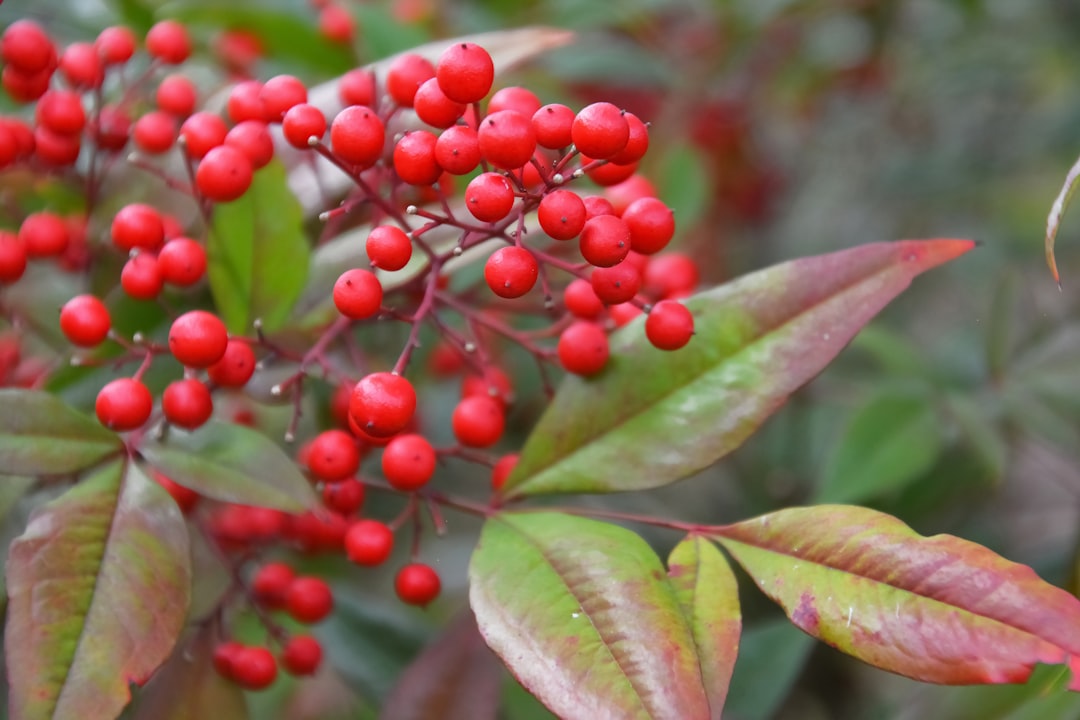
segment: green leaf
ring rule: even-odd
[[[191,581],[186,524],[175,503],[159,485],[146,477],[135,464],[117,461],[103,468],[33,514],[24,534],[10,545],[6,575],[10,599],[5,630],[5,647],[12,718],[115,718],[130,699],[129,683],[141,684],[166,660],[182,629],[188,608]]]
[[[823,502],[860,502],[903,487],[917,479],[932,467],[942,451],[942,429],[935,409],[927,397],[898,390],[874,395],[853,414],[841,439],[835,447],[827,466],[817,500]]]
[[[668,557],[668,576],[684,615],[689,622],[700,663],[702,676],[711,712],[710,717],[718,720],[723,710],[738,651],[742,624],[737,582],[728,562],[710,541],[701,537],[689,537],[677,545]]]
[[[812,638],[794,627],[784,619],[745,628],[740,639],[739,655],[732,678],[726,706],[727,714],[740,720],[771,720],[797,680],[814,644]]]
[[[1074,675],[1070,689],[1080,688],[1080,600],[1040,579],[1029,567],[1013,563],[978,545],[946,534],[923,538],[895,517],[864,508],[827,505],[779,511],[719,529],[718,539],[761,589],[782,607],[796,626],[827,644],[872,665],[925,682],[945,684],[991,684],[1024,682],[1037,664],[1068,664]]]
[[[703,686],[694,637],[675,593],[658,558],[638,535],[614,525],[557,513],[499,514],[486,522],[470,564],[470,601],[482,636],[520,682],[561,718],[709,718],[709,701]]]
[[[288,187],[283,166],[275,161],[256,172],[251,188],[239,200],[215,206],[212,225],[207,245],[209,285],[217,308],[232,333],[247,333],[256,319],[261,320],[265,329],[271,331],[281,326],[304,287],[308,273],[309,250],[302,224],[302,209]]]
[[[243,692],[237,684],[226,679],[213,666],[213,651],[220,640],[220,629],[211,624],[205,624],[178,645],[173,654],[138,695],[133,720],[205,720],[210,717],[216,720],[246,720],[249,716]]]
[[[296,513],[317,507],[319,503],[308,482],[286,454],[264,434],[236,424],[211,421],[196,431],[188,433],[173,429],[164,440],[147,438],[139,449],[148,463],[174,481],[210,498],[226,502],[270,508]]]
[[[687,141],[677,144],[662,156],[658,186],[662,189],[661,198],[676,214],[677,221],[681,227],[692,227],[701,221],[709,207],[713,195],[711,178],[705,166],[706,157]]]
[[[504,488],[509,496],[562,492],[609,492],[635,490],[665,485],[704,468],[737,447],[798,388],[818,374],[880,309],[907,287],[916,275],[965,253],[973,247],[972,241],[940,239],[873,244],[781,264],[697,295],[685,302],[695,315],[696,335],[686,347],[670,353],[654,349],[644,336],[643,319],[637,319],[611,338],[612,357],[604,371],[592,379],[568,377],[526,442],[519,463]]]
[[[400,675],[379,716],[388,720],[496,720],[499,708],[499,687],[504,674],[500,664],[481,638],[472,612],[466,608]]]
[[[2,389],[0,393],[0,467],[6,473],[17,475],[38,475],[71,473],[88,468],[121,451],[124,445],[116,434],[77,412],[52,395],[42,392],[14,389]]]

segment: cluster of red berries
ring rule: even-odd
[[[200,512],[201,528],[238,567],[284,541],[304,553],[333,551],[366,568],[390,561],[396,529],[410,520],[418,530],[420,502],[444,457],[462,458],[489,466],[491,486],[498,491],[514,470],[517,454],[495,451],[505,433],[515,387],[512,377],[498,363],[501,344],[517,344],[545,364],[585,377],[602,373],[610,358],[609,333],[643,313],[646,338],[660,350],[678,350],[692,339],[695,317],[680,301],[698,285],[697,267],[687,255],[663,252],[676,232],[673,214],[637,170],[650,142],[645,122],[609,103],[597,102],[576,111],[562,104],[544,104],[525,87],[506,87],[491,95],[496,65],[483,47],[463,41],[449,46],[436,63],[415,53],[398,56],[381,78],[363,67],[345,74],[337,84],[341,109],[333,113],[309,102],[307,86],[291,75],[241,80],[229,89],[223,115],[199,108],[202,92],[193,78],[175,70],[193,51],[185,26],[168,19],[153,26],[143,41],[151,62],[135,82],[119,79],[119,69],[137,57],[138,39],[125,28],[106,28],[94,43],[75,43],[59,51],[43,29],[28,20],[11,24],[0,39],[4,89],[16,100],[35,103],[33,119],[0,118],[0,171],[14,167],[47,174],[74,167],[85,175],[86,216],[65,217],[47,210],[26,215],[16,229],[0,230],[0,289],[21,279],[30,260],[55,258],[63,271],[85,270],[93,252],[121,257],[120,289],[132,301],[160,304],[172,319],[166,337],[125,336],[113,328],[110,297],[79,293],[60,308],[59,329],[80,350],[80,365],[139,363],[132,376],[113,379],[100,389],[94,405],[99,422],[137,442],[150,428],[197,430],[215,415],[215,400],[245,388],[265,363],[295,362],[298,370],[271,390],[296,402],[289,440],[296,430],[309,367],[318,365],[336,388],[330,406],[338,427],[318,431],[296,451],[297,462],[321,493],[324,508],[295,517],[270,509],[218,503],[202,511],[196,492],[158,476],[185,514]],[[354,181],[355,190],[322,216],[330,236],[363,222],[368,267],[347,269],[328,291],[340,316],[325,328],[309,351],[297,355],[254,328],[252,336],[231,335],[219,315],[191,307],[207,277],[206,228],[190,228],[149,203],[128,203],[103,223],[94,214],[94,197],[112,160],[131,145],[128,161],[192,200],[205,222],[217,204],[232,202],[247,193],[257,172],[276,157],[275,134],[288,144],[330,162]],[[333,610],[333,594],[323,579],[297,575],[288,564],[267,561],[239,582],[281,650],[224,641],[213,658],[218,671],[249,689],[267,687],[281,666],[295,676],[315,672],[323,651],[308,635],[287,636],[268,615],[282,610],[298,623],[317,623]],[[463,375],[461,395],[448,420],[456,443],[436,448],[420,426],[416,386],[405,376],[423,324],[435,328],[441,339],[427,358],[433,376]],[[345,356],[369,322],[402,320],[410,334],[393,367],[351,375],[325,359],[337,348]],[[409,561],[398,570],[393,587],[402,602],[424,607],[437,598],[442,586],[437,570],[419,561],[415,538]],[[369,487],[411,496],[405,514],[390,523],[360,515]],[[455,287],[445,269],[475,247],[486,253],[480,287]],[[313,1],[325,36],[346,43],[356,29],[340,5]],[[162,356],[171,356],[184,370],[156,395],[144,376]],[[377,454],[382,482],[361,475],[366,458]],[[542,329],[522,330],[515,317],[544,318]],[[458,238],[449,248],[430,239],[438,228]],[[188,172],[177,178],[170,163],[153,159],[168,154]],[[459,206],[452,203],[458,178],[466,178]],[[407,267],[420,267],[411,280],[395,281]],[[89,243],[100,223],[103,243]],[[228,52],[239,53],[239,35]],[[254,422],[242,412],[233,421]]]

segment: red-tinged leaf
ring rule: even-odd
[[[499,690],[503,675],[498,659],[485,644],[479,633],[473,613],[466,609],[449,626],[399,677],[398,681],[383,707],[380,716],[386,720],[496,720],[499,706]]]
[[[524,513],[495,516],[487,521],[470,565],[470,600],[482,637],[526,688],[560,718],[590,720],[644,718],[709,718],[709,701],[703,687],[694,638],[677,597],[658,558],[639,536],[614,525],[557,513]]]
[[[612,337],[612,357],[605,371],[590,380],[568,376],[525,444],[518,465],[504,487],[509,496],[564,492],[596,493],[635,490],[665,485],[694,473],[736,448],[798,388],[818,374],[848,343],[861,328],[920,273],[962,255],[975,245],[969,240],[939,239],[872,244],[834,253],[784,263],[699,294],[685,301],[695,316],[696,335],[687,346],[673,353],[656,350],[647,341],[640,318]]]
[[[1036,664],[1069,664],[1074,672],[1080,668],[1080,600],[1040,579],[1030,568],[1009,561],[981,546],[946,534],[923,538],[898,519],[863,507],[824,506],[783,510],[723,528],[717,538],[766,593],[782,606],[796,626],[842,651],[878,667],[922,681],[946,684],[983,684],[1025,682]],[[1080,676],[1074,676],[1071,689],[1080,689]]]
[[[291,459],[275,444],[263,434],[235,424],[211,422],[196,431],[189,433],[172,430],[164,440],[146,438],[139,450],[148,463],[174,481],[208,497],[221,501],[276,509],[296,513],[318,506],[318,500],[310,486]]]
[[[75,411],[53,395],[43,392],[15,389],[0,390],[0,468],[3,472],[15,475],[65,474],[83,470],[119,453],[124,448],[120,438],[93,420]]]
[[[186,525],[175,503],[158,484],[148,479],[134,463],[115,462],[104,467],[34,513],[24,534],[11,543],[6,571],[9,599],[5,633],[5,649],[9,680],[10,716],[16,720],[48,718],[113,719],[130,700],[129,683],[142,684],[169,655],[181,631],[188,608],[191,579]]]
[[[1059,194],[1055,199],[1047,219],[1047,224],[1044,245],[1046,261],[1055,282],[1060,285],[1060,278],[1055,256],[1054,249],[1057,233],[1065,211],[1068,207],[1077,189],[1080,185],[1080,159],[1078,159],[1070,169]]]
[[[133,720],[246,720],[249,716],[243,692],[239,686],[220,675],[213,666],[213,652],[220,639],[218,629],[211,625],[205,625],[178,645],[173,654],[138,695]]]
[[[699,659],[703,681],[710,708],[710,717],[717,720],[721,717],[738,651],[742,624],[737,582],[727,561],[712,543],[705,538],[692,536],[679,543],[670,554],[668,560],[668,575],[684,614],[689,623]]]

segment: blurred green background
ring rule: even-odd
[[[1080,324],[1080,219],[1067,215],[1058,241],[1063,292],[1050,281],[1041,246],[1047,211],[1080,147],[1080,5],[1066,0],[683,0],[536,0],[344,2],[359,23],[355,48],[330,47],[316,35],[314,11],[303,1],[9,0],[0,7],[0,27],[21,16],[35,16],[61,41],[87,39],[116,21],[144,31],[156,18],[179,17],[190,23],[201,46],[191,71],[209,73],[221,27],[254,32],[268,53],[255,68],[261,78],[286,70],[314,82],[431,39],[536,24],[574,29],[578,38],[505,79],[531,86],[545,102],[612,100],[651,122],[651,148],[642,169],[677,213],[677,247],[699,257],[708,284],[790,258],[889,239],[949,236],[979,239],[979,250],[922,278],[742,449],[702,475],[664,490],[585,502],[701,522],[728,522],[787,505],[820,502],[862,503],[895,514],[925,534],[948,532],[980,542],[1074,591],[1080,502]],[[1024,704],[1024,688],[932,688],[879,672],[808,641],[744,582],[747,629],[726,718],[1080,718],[1080,701],[1053,697]],[[359,591],[342,575],[350,598],[322,632],[343,672],[322,691],[343,703],[343,717],[365,716],[352,699],[382,694],[425,639],[421,616]],[[307,689],[281,684],[272,694],[253,698],[254,717],[271,717],[284,706],[297,718]],[[547,715],[508,679],[503,717],[526,719]],[[471,540],[465,535],[439,545],[441,566],[463,575]],[[452,579],[439,611],[448,616],[462,601],[462,579]],[[663,553],[678,539],[665,533],[645,533]]]

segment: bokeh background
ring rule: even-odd
[[[1080,218],[1067,215],[1058,240],[1063,289],[1055,287],[1042,259],[1046,214],[1080,148],[1080,5],[1066,0],[624,0],[617,3],[579,0],[340,0],[357,22],[354,46],[331,46],[316,33],[316,12],[302,0],[38,0],[0,5],[0,27],[23,15],[37,18],[61,41],[92,38],[103,26],[119,22],[144,31],[156,18],[175,17],[190,23],[200,47],[189,71],[211,85],[220,61],[248,41],[262,49],[248,68],[259,78],[286,71],[315,82],[435,38],[530,25],[556,26],[576,31],[575,41],[531,62],[501,82],[527,84],[546,102],[614,101],[651,122],[651,147],[642,169],[677,213],[677,247],[700,258],[705,281],[713,283],[787,259],[880,240],[947,236],[977,238],[982,246],[959,261],[921,278],[750,442],[701,476],[655,492],[583,500],[598,505],[710,523],[736,520],[788,505],[822,502],[862,503],[895,514],[925,534],[950,533],[974,539],[1075,592],[1080,501],[1080,291]],[[726,717],[744,720],[842,718],[1012,718],[1015,688],[931,688],[863,666],[805,638],[744,581],[745,636]],[[340,611],[320,631],[342,673],[303,687],[288,685],[252,699],[253,717],[367,717],[440,619],[461,606],[471,527],[439,547],[439,561],[451,591],[430,614],[408,612],[334,564],[321,568],[340,580]],[[549,716],[507,677],[502,717],[517,720]],[[1080,717],[1080,702],[1072,700],[1030,716],[1049,720]],[[645,535],[664,553],[678,538],[646,530]],[[23,112],[1,97],[0,110]],[[455,388],[441,390],[449,408]]]

